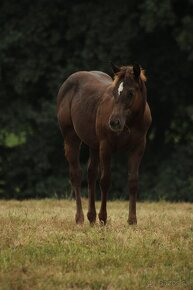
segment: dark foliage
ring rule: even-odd
[[[124,64],[130,64],[137,60],[146,70],[148,77],[148,99],[153,113],[153,123],[148,138],[148,144],[141,171],[141,199],[193,200],[193,128],[192,124],[193,118],[193,21],[192,14],[193,4],[192,0],[167,0],[121,1],[120,6],[110,1],[103,2],[97,1],[49,1],[41,0],[29,2],[25,0],[17,1],[1,1],[0,6],[1,15],[0,20],[0,125],[0,192],[2,198],[24,198],[54,196],[62,197],[71,195],[68,177],[68,168],[63,156],[63,141],[58,128],[55,109],[57,90],[66,77],[74,71],[92,69],[105,71],[111,74],[110,65],[111,60],[119,65]],[[117,154],[113,160],[112,169],[113,174],[111,198],[122,197],[127,197],[127,168],[126,155]],[[85,172],[88,153],[85,146],[82,151],[81,160]],[[83,180],[83,192],[86,196],[86,171]]]

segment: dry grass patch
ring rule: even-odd
[[[189,203],[168,203],[164,202],[154,203],[138,203],[138,226],[128,226],[126,221],[128,213],[128,202],[117,201],[109,202],[109,223],[103,228],[99,224],[91,228],[87,221],[82,227],[74,225],[75,202],[64,200],[33,200],[29,201],[0,201],[0,208],[0,289],[136,289],[193,289],[193,205]],[[88,201],[84,199],[84,209]]]

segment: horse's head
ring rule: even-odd
[[[112,64],[112,67],[115,75],[115,79],[113,83],[114,87],[113,86],[114,107],[109,119],[109,126],[112,131],[119,132],[123,130],[125,126],[128,126],[132,118],[137,115],[140,111],[144,110],[144,108],[146,97],[146,89],[145,82],[146,78],[143,71],[139,65],[135,64],[131,66],[118,67]]]

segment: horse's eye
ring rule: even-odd
[[[129,97],[127,98],[132,98],[134,94],[132,90],[129,90],[127,96]]]

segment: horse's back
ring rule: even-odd
[[[64,82],[59,91],[57,100],[58,106],[58,117],[61,129],[65,132],[66,128],[67,128],[72,126],[79,137],[82,140],[89,145],[92,144],[95,148],[96,144],[96,136],[95,127],[97,110],[100,102],[104,94],[107,89],[112,83],[112,78],[108,75],[102,72],[98,71],[81,71],[73,74],[69,76],[67,80]]]
[[[103,72],[99,71],[90,71],[89,74],[91,74],[94,78],[98,80],[99,82],[108,84],[112,82],[112,78],[107,74]]]
[[[72,74],[66,79],[60,88],[58,93],[57,100],[57,107],[59,110],[59,107],[63,100],[63,98],[67,98],[71,99],[71,97],[76,97],[76,96],[77,91],[80,95],[81,91],[84,95],[86,95],[92,91],[93,93],[97,91],[99,92],[105,90],[107,86],[109,86],[112,82],[112,78],[107,74],[103,72],[99,71],[80,71]]]
[[[83,81],[87,81],[91,79],[100,82],[112,82],[112,78],[107,74],[101,71],[80,71],[72,74],[69,78],[73,78],[77,80]]]

